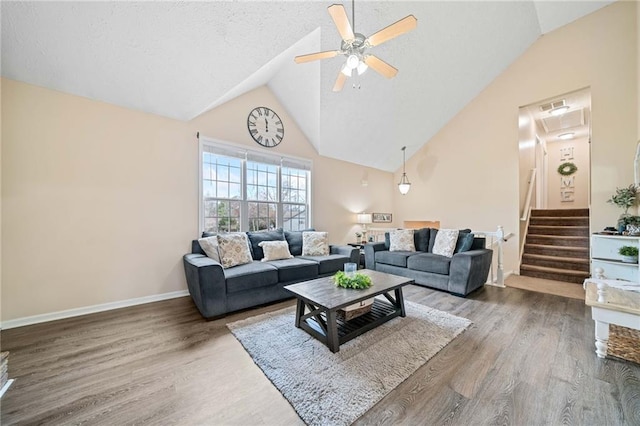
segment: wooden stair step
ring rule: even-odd
[[[530,226],[533,225],[556,225],[579,226],[589,226],[589,216],[582,217],[574,216],[561,217],[549,216],[538,216],[536,217],[531,217],[529,222]]]
[[[589,215],[589,209],[531,209],[531,216],[534,217],[542,216],[549,217],[565,217],[569,216],[588,217]]]
[[[547,235],[570,236],[589,236],[589,226],[574,226],[552,225],[529,225],[529,233],[535,235]]]
[[[589,247],[589,236],[560,236],[550,235],[528,234],[526,238],[526,244],[538,244],[556,246]]]
[[[588,258],[577,258],[557,256],[553,255],[533,254],[525,253],[523,256],[522,264],[525,265],[546,267],[567,270],[572,270],[585,272],[589,272],[589,268],[590,262]]]
[[[538,266],[526,265],[522,264],[520,268],[520,275],[553,280],[572,283],[581,284],[584,280],[590,276],[589,272],[569,270],[563,269]]]

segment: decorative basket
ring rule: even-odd
[[[640,330],[637,330],[613,324],[609,324],[609,337],[607,351],[607,355],[619,358],[639,364],[640,364]]]
[[[343,321],[348,321],[352,319],[360,316],[371,311],[373,304],[373,299],[367,299],[369,300],[362,301],[355,304],[350,305],[344,308],[337,311],[337,318]]]

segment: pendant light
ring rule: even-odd
[[[401,149],[403,153],[403,173],[400,181],[398,184],[398,188],[401,194],[405,195],[409,192],[411,185],[406,175],[405,167],[406,165],[406,158],[405,154],[406,146],[405,146],[401,148]]]

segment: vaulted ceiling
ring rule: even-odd
[[[540,36],[606,5],[612,1],[562,2],[532,1],[489,2],[480,1],[355,1],[355,31],[368,35],[412,13],[418,20],[417,29],[371,49],[372,53],[399,69],[398,75],[390,81],[370,70],[358,78],[358,89],[350,79],[341,93],[330,90],[345,59],[341,57],[297,65],[292,60],[296,55],[340,48],[340,38],[326,10],[332,1],[296,1],[128,2],[0,2],[3,77],[185,121],[266,83],[320,154],[393,172],[402,165],[401,147],[406,145],[409,158]],[[350,2],[344,4],[351,20],[352,10]]]

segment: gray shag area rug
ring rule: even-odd
[[[323,344],[302,330],[294,327],[295,308],[288,308],[231,323],[227,326],[270,380],[290,403],[303,421],[309,425],[348,425],[352,423],[436,354],[471,324],[469,320],[405,300],[407,317],[394,319],[340,346],[340,351],[334,354]]]

